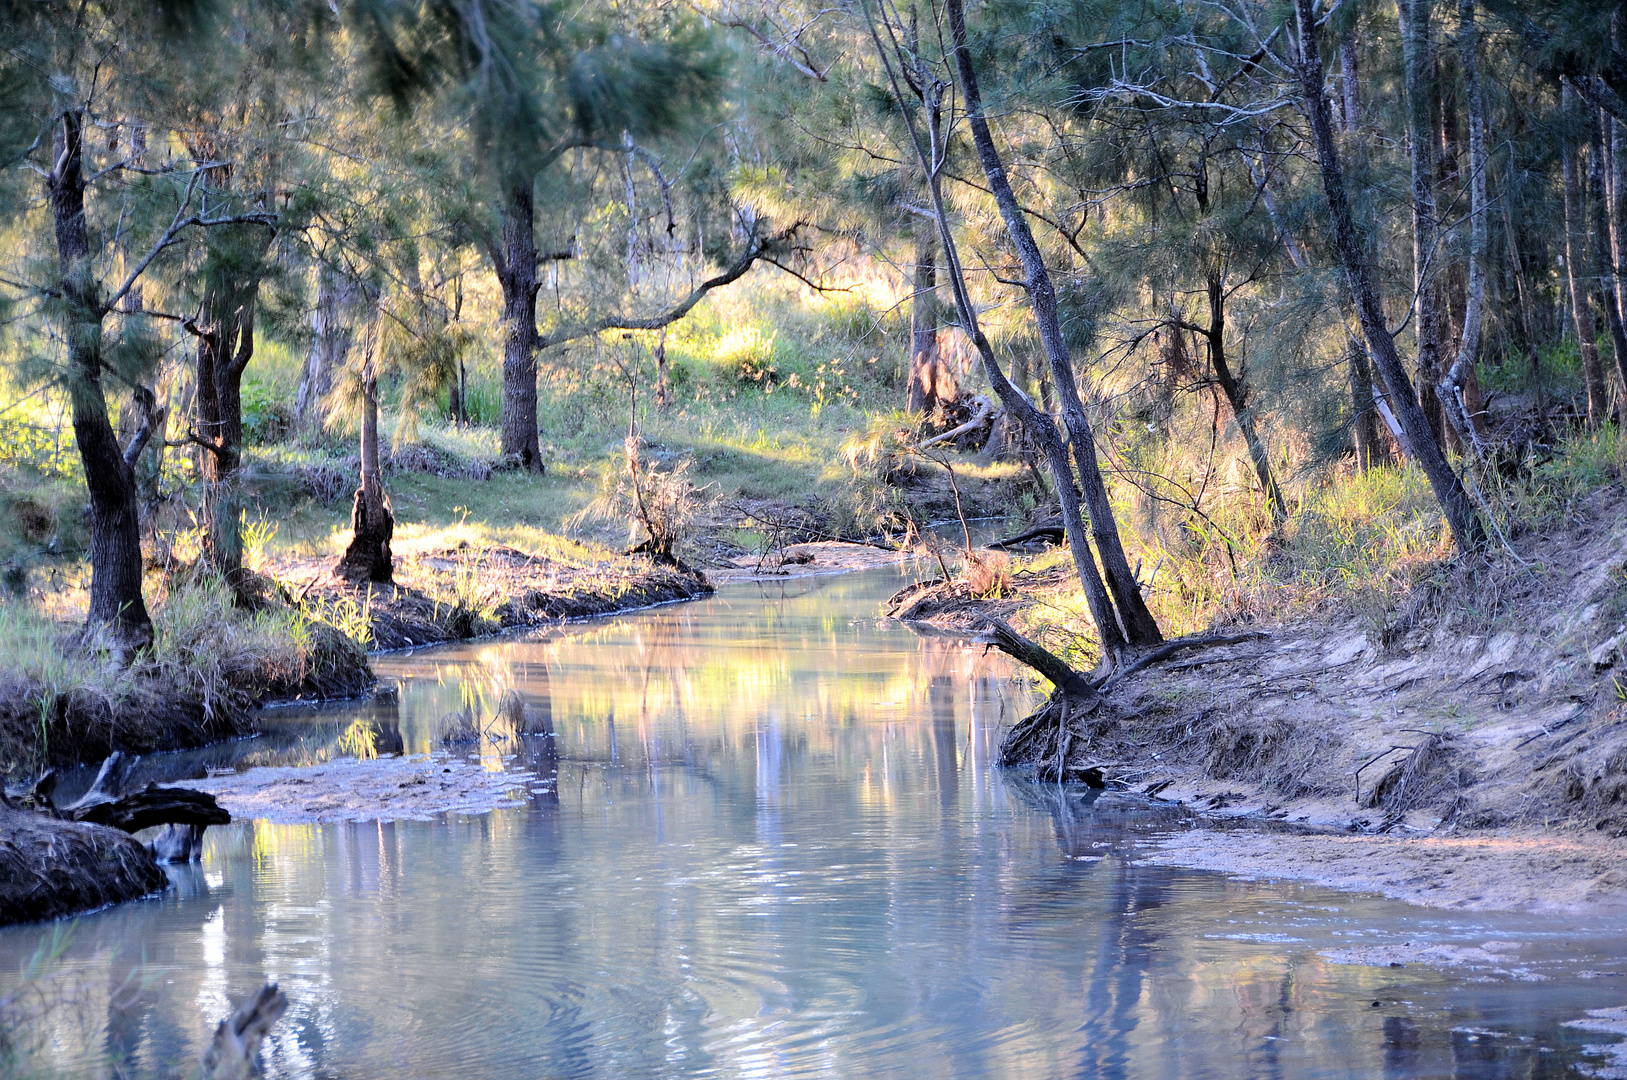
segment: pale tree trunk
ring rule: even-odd
[[[352,521],[353,538],[333,573],[347,579],[389,583],[393,575],[391,543],[394,523],[392,508],[382,482],[378,420],[377,362],[377,320],[380,316],[375,312],[369,321],[364,350],[360,412],[360,484],[354,495]]]
[[[1611,135],[1614,121],[1605,110],[1597,109],[1596,113],[1599,124],[1598,139],[1590,173],[1590,189],[1598,225],[1595,231],[1595,249],[1600,288],[1611,336],[1617,376],[1618,410],[1627,410],[1627,328],[1623,321],[1616,255],[1619,229],[1614,198],[1615,161]]]
[[[352,318],[356,287],[349,275],[335,270],[324,263],[319,266],[317,299],[312,314],[312,338],[297,391],[294,410],[297,424],[307,427],[319,427],[323,400],[331,390],[334,373],[344,368],[353,342]]]
[[[492,253],[503,296],[502,318],[505,335],[500,449],[504,459],[528,471],[540,473],[544,470],[537,419],[537,375],[536,356],[539,344],[536,315],[538,285],[538,256],[534,232],[534,208],[531,178],[525,177],[511,180],[502,211],[501,250]]]
[[[1586,221],[1576,149],[1567,139],[1562,148],[1565,266],[1574,327],[1578,340],[1588,398],[1589,425],[1593,427],[1601,425],[1607,417],[1608,404],[1602,366],[1598,354],[1593,310],[1586,276]],[[1562,91],[1562,105],[1568,115],[1575,110],[1574,94],[1567,80]]]
[[[1268,507],[1274,529],[1280,529],[1288,518],[1286,505],[1272,470],[1268,452],[1257,430],[1254,415],[1248,403],[1248,388],[1231,369],[1225,347],[1225,293],[1223,276],[1217,272],[1211,272],[1206,280],[1210,315],[1209,327],[1204,332],[1209,348],[1209,357],[1216,379],[1225,395],[1246,446]]]
[[[1428,478],[1460,550],[1468,553],[1479,552],[1487,540],[1483,525],[1463,485],[1444,456],[1414,392],[1384,319],[1382,304],[1358,236],[1345,187],[1328,105],[1324,96],[1322,63],[1315,35],[1316,22],[1311,0],[1295,0],[1299,37],[1298,72],[1302,106],[1311,124],[1324,189],[1329,205],[1336,252],[1345,272],[1371,354],[1388,391],[1391,407],[1419,463]]]
[[[1361,103],[1358,58],[1353,31],[1341,38],[1339,49],[1341,73],[1341,99],[1343,126],[1347,133],[1356,130],[1361,124]]]
[[[1460,0],[1459,50],[1461,67],[1468,99],[1470,178],[1470,237],[1463,321],[1456,357],[1438,387],[1444,412],[1463,447],[1478,457],[1485,453],[1481,433],[1478,382],[1473,373],[1481,335],[1486,276],[1487,244],[1487,180],[1488,156],[1486,147],[1484,104],[1478,72],[1478,40],[1474,0]]]
[[[1441,370],[1441,347],[1439,291],[1432,265],[1436,250],[1437,221],[1434,194],[1434,62],[1429,0],[1398,0],[1397,8],[1403,48],[1404,81],[1408,108],[1408,137],[1411,174],[1414,288],[1416,310],[1415,331],[1417,350],[1418,397],[1433,433],[1440,436],[1442,419],[1436,389]]]
[[[1067,430],[1098,557],[1128,645],[1139,648],[1159,644],[1164,638],[1142,595],[1140,585],[1129,566],[1097,458],[1094,435],[1076,385],[1069,352],[1062,335],[1054,286],[1040,251],[1010,185],[982,109],[980,91],[970,51],[962,0],[947,0],[955,63],[961,82],[967,117],[977,154],[1027,278],[1027,290],[1060,401],[1064,426]]]
[[[120,447],[110,422],[102,380],[103,321],[106,313],[92,266],[89,233],[86,220],[83,157],[84,116],[77,108],[62,112],[56,125],[53,168],[46,181],[58,257],[60,294],[65,302],[63,324],[68,350],[68,386],[73,428],[86,479],[90,508],[90,556],[92,575],[86,628],[107,627],[126,648],[143,648],[151,642],[154,631],[143,598],[138,498],[134,471]]]

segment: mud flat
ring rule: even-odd
[[[184,781],[184,786],[211,793],[237,819],[259,819],[281,824],[351,822],[382,820],[428,820],[443,812],[478,814],[522,804],[531,794],[548,789],[552,781],[520,768],[506,767],[501,771],[488,770],[479,763],[449,753],[401,757],[387,756],[365,761],[348,758],[311,766],[257,767],[230,776]]]

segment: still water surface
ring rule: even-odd
[[[989,767],[1002,730],[1032,702],[1003,657],[878,620],[877,605],[901,580],[888,572],[726,587],[713,600],[625,616],[540,639],[478,643],[380,660],[380,674],[401,684],[396,699],[310,715],[273,715],[263,739],[145,763],[181,775],[202,761],[285,761],[329,753],[341,729],[364,713],[414,753],[430,749],[441,716],[466,707],[483,716],[509,688],[553,721],[555,741],[491,738],[476,750],[492,769],[518,762],[552,780],[521,806],[480,817],[313,827],[247,823],[211,831],[205,858],[162,897],[80,919],[45,992],[56,1001],[37,1026],[44,1060],[65,1075],[108,1077],[185,1073],[228,1004],[270,977],[286,990],[292,1007],[263,1054],[271,1077],[414,1078],[872,1077],[949,1078],[1557,1077],[1605,1065],[1586,1045],[1611,1040],[1560,1026],[1590,1009],[1627,1005],[1627,922],[1449,914],[1295,885],[1229,882],[1216,875],[1133,865],[1135,844],[1180,823],[1173,810],[1130,796],[1028,784]],[[1318,955],[1329,948],[1403,941],[1508,946],[1510,974],[1337,966]],[[0,993],[7,991],[50,927],[0,931]]]

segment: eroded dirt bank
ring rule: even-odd
[[[1565,531],[1516,541],[1518,560],[1505,555],[1478,569],[1459,568],[1419,591],[1381,625],[1349,614],[1298,622],[1217,627],[1262,632],[1258,639],[1183,653],[1109,687],[1099,706],[1068,717],[1065,761],[1044,761],[1040,771],[1077,777],[1094,765],[1111,785],[1180,803],[1214,817],[1300,825],[1306,835],[1202,830],[1169,837],[1148,859],[1254,877],[1299,878],[1440,907],[1543,910],[1627,908],[1627,602],[1627,499],[1618,490],[1599,493]],[[981,602],[914,591],[896,597],[894,612],[945,628],[971,630]],[[995,613],[1021,620],[1022,593]]]

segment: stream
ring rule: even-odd
[[[282,1078],[975,1078],[1534,1077],[1627,1075],[1612,1036],[1565,1026],[1595,1010],[1627,1006],[1627,920],[1444,912],[1290,883],[1237,882],[1209,873],[1135,865],[1138,844],[1183,822],[1183,810],[1135,795],[1031,783],[990,766],[1002,732],[1038,699],[1001,654],[880,620],[879,603],[907,579],[894,570],[727,586],[706,601],[644,611],[529,638],[491,640],[377,658],[374,668],[397,695],[320,710],[268,710],[261,738],[142,761],[143,776],[184,777],[204,769],[325,760],[359,718],[409,754],[431,750],[446,713],[487,717],[510,689],[554,727],[553,750],[489,724],[479,744],[459,748],[492,770],[521,767],[538,774],[517,806],[483,815],[337,825],[238,824],[210,830],[202,865],[179,868],[167,893],[61,924],[0,930],[0,988],[43,1070],[70,1077],[189,1076],[216,1021],[267,978],[282,985],[291,1007],[262,1052],[267,1076]],[[1462,946],[1494,959],[1461,969],[1378,968],[1330,962],[1329,950],[1401,942]]]

